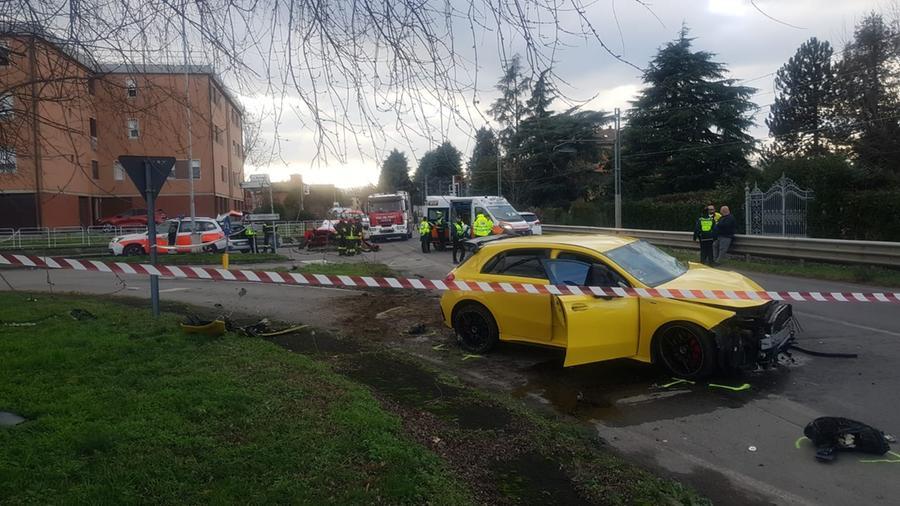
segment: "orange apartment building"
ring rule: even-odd
[[[196,215],[213,216],[231,209],[243,209],[243,166],[242,109],[209,67],[102,64],[71,50],[48,34],[29,32],[0,33],[0,227],[53,227],[94,225],[99,218],[134,208],[145,208],[144,200],[116,160],[121,155],[173,156],[179,161],[157,200],[157,206],[170,216],[189,215],[188,124],[190,116]]]

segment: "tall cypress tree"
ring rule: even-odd
[[[411,189],[412,185],[409,174],[409,168],[406,155],[394,148],[383,163],[379,177],[378,187],[378,191],[388,193],[394,192],[399,190],[408,191]]]
[[[417,191],[424,191],[427,182],[428,194],[435,195],[446,194],[454,176],[461,175],[461,152],[446,140],[440,146],[425,153],[421,159],[414,176]]]
[[[531,96],[526,103],[527,111],[531,118],[545,118],[552,114],[548,109],[556,97],[556,91],[549,79],[550,68],[541,72],[532,89]]]
[[[869,168],[888,170],[900,175],[900,71],[900,34],[896,28],[888,25],[880,15],[873,13],[862,20],[855,30],[854,38],[844,49],[842,60],[837,64],[839,131],[850,146],[861,164]]]
[[[643,80],[646,85],[633,105],[623,137],[623,182],[630,191],[643,195],[689,191],[712,188],[717,184],[743,178],[748,168],[747,156],[753,148],[753,138],[746,132],[752,124],[751,113],[756,107],[749,99],[755,89],[737,85],[734,80],[725,78],[728,69],[724,64],[713,61],[713,54],[705,51],[693,51],[687,28],[683,28],[678,38],[661,48],[644,73]]]
[[[831,63],[833,52],[831,45],[826,41],[820,41],[814,37],[800,45],[794,56],[777,71],[775,85],[778,93],[766,122],[771,134],[775,139],[773,152],[777,155],[786,156],[805,156],[826,154],[829,150],[828,139],[833,136],[830,129],[833,119],[835,84],[834,73]]]
[[[527,93],[530,88],[530,81],[523,74],[519,56],[515,54],[504,67],[504,75],[495,87],[500,92],[500,96],[493,102],[488,112],[502,127],[500,134],[501,142],[505,145],[517,132],[521,121],[527,116],[528,108],[524,102]]]
[[[497,165],[498,149],[497,140],[493,132],[486,127],[482,127],[475,134],[475,145],[471,156],[468,161],[467,166],[470,194],[477,195],[492,195],[496,193],[497,185]]]

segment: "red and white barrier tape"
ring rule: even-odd
[[[0,265],[20,265],[29,267],[161,276],[175,278],[336,287],[413,289],[422,290],[447,290],[565,295],[583,295],[587,294],[600,296],[718,300],[744,300],[804,302],[867,302],[900,303],[900,292],[868,292],[749,291],[647,288],[587,287],[531,284],[525,283],[494,283],[458,280],[446,281],[405,278],[312,274],[213,268],[209,267],[136,264],[10,254],[0,254]]]

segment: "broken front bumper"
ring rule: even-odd
[[[764,368],[772,366],[777,362],[778,355],[790,346],[798,327],[790,304],[779,302],[771,302],[766,305],[739,311],[736,315],[713,329],[719,353],[719,362],[725,370],[753,369],[759,366]]]

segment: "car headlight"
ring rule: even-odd
[[[504,223],[504,224],[501,225],[502,228],[506,230],[512,230],[512,225]]]

